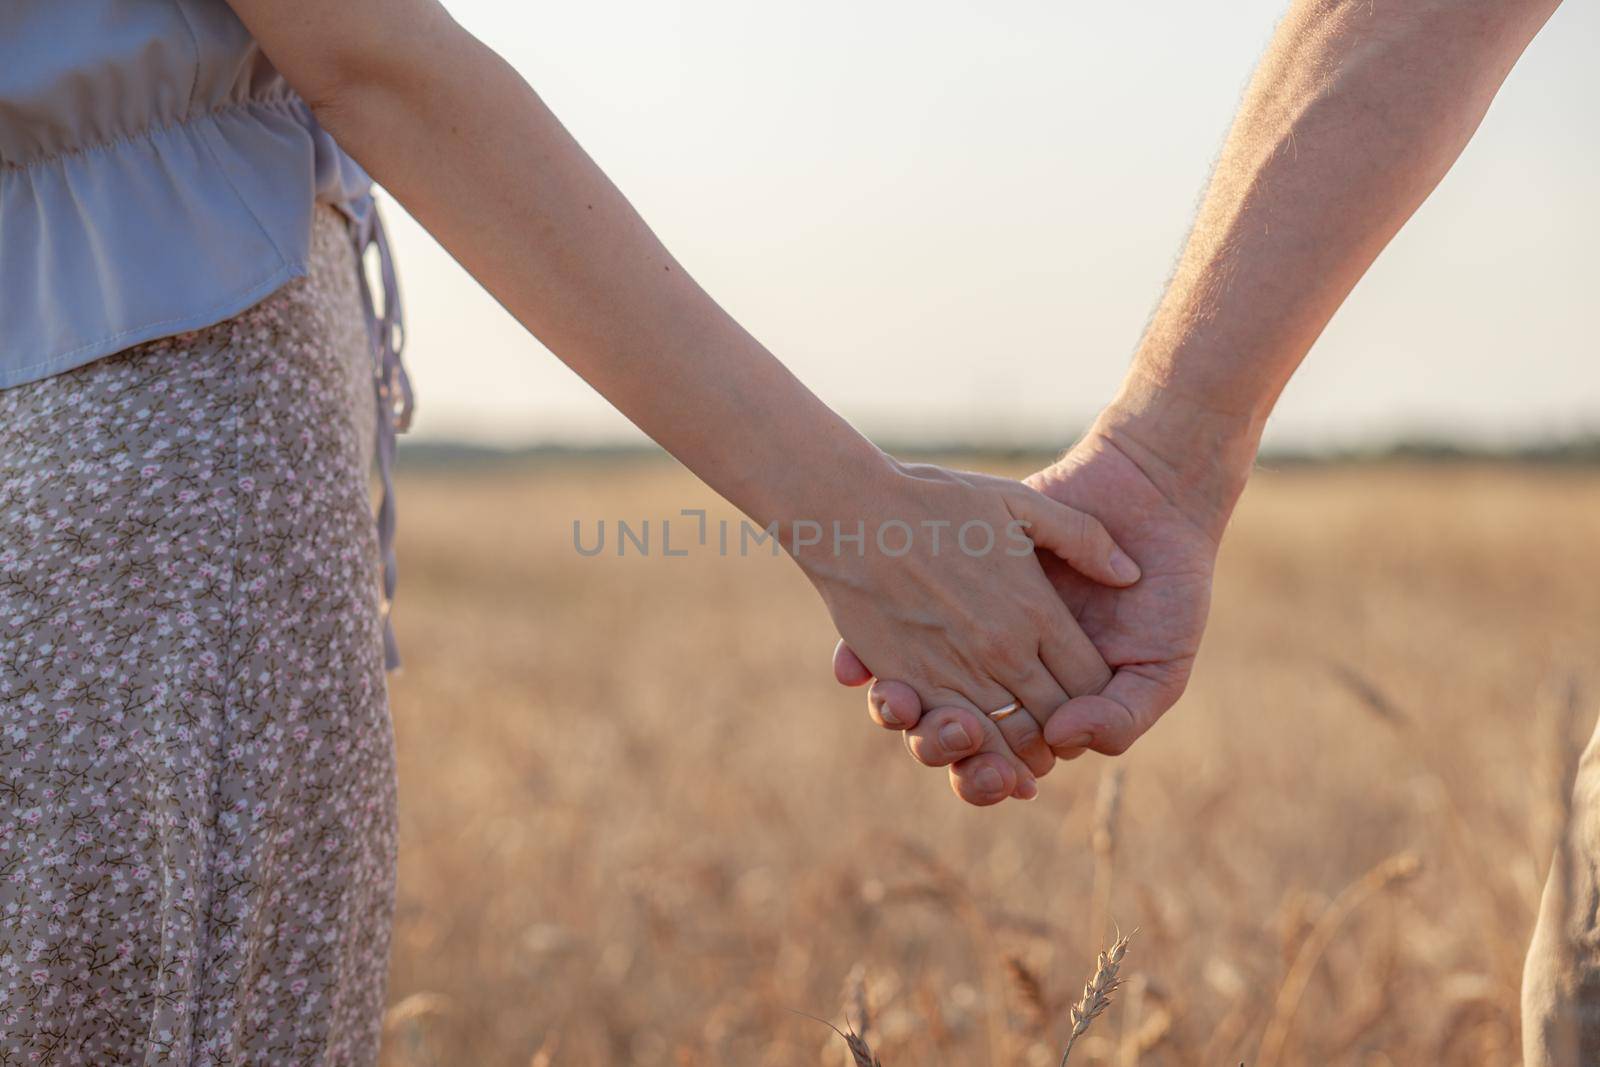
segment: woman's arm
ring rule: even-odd
[[[292,0],[238,0],[233,5],[279,70],[310,104],[322,125],[528,329],[643,430],[759,523],[817,516],[847,488],[864,494],[888,469],[887,459],[811,393],[698,286],[530,87],[502,58],[461,28],[432,0],[352,0],[334,5]],[[838,469],[847,486],[825,486],[814,472]]]
[[[924,523],[984,522],[1000,536],[1013,517],[1031,522],[1036,540],[1097,579],[1124,585],[1138,575],[1097,522],[1012,482],[902,466],[880,452],[820,401],[699,287],[515,70],[455,23],[434,0],[349,0],[333,5],[300,0],[234,0],[233,6],[271,59],[341,145],[417,218],[515,317],[649,435],[763,527],[776,523],[788,549],[800,522],[853,533],[861,520],[896,520],[925,533]],[[947,532],[942,554],[923,535],[912,552],[893,558],[875,550],[869,532],[866,552],[815,550],[795,556],[864,661],[943,703],[957,699],[993,709],[1017,697],[1042,721],[1067,696],[1096,690],[1110,675],[1052,590],[1035,560],[997,551],[978,559],[954,550]],[[1006,735],[1042,774],[1051,757],[1033,729],[1031,736]],[[1012,758],[1006,742],[986,718],[986,748]],[[1028,767],[1012,761],[1019,790],[1029,791]],[[1027,716],[1012,716],[1006,729],[1014,732]]]

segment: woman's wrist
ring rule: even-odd
[[[882,507],[884,496],[899,470],[895,460],[841,421],[826,432],[804,434],[803,444],[778,449],[761,462],[751,463],[743,486],[726,495],[809,573],[817,560],[832,553],[835,540],[854,546],[857,528]]]

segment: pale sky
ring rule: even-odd
[[[1111,395],[1172,263],[1235,104],[1284,0],[1094,4],[1039,0],[816,0],[801,7],[736,0],[645,0],[539,5],[453,0],[450,11],[523,73],[706,289],[825,399],[870,435],[1062,445]],[[1357,288],[1281,401],[1268,440],[1281,444],[1356,443],[1426,430],[1491,441],[1600,429],[1600,333],[1596,326],[1600,221],[1600,5],[1569,0],[1523,57],[1460,163]],[[407,354],[419,400],[414,435],[510,443],[643,440],[640,434],[510,318],[396,203],[386,202],[410,329]]]

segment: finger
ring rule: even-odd
[[[1041,725],[1054,710],[1065,703],[1070,696],[1040,661],[1036,660],[1020,670],[997,679],[1016,697],[1021,706],[1018,711],[996,720],[999,730],[1011,750],[1024,761],[1035,776],[1043,776],[1053,767],[1056,757],[1044,740]]]
[[[1110,681],[1112,672],[1092,642],[1083,632],[1079,624],[1063,604],[1056,602],[1048,610],[1048,614],[1040,626],[1039,662],[1056,687],[1052,692],[1039,691],[1026,701],[1033,718],[1041,728],[1046,727],[1056,712],[1072,697],[1100,693]],[[1075,758],[1082,753],[1081,746],[1051,746],[1046,735],[1044,742],[1056,758]],[[1019,682],[1018,689],[1031,693],[1036,691]],[[1053,703],[1044,703],[1057,693],[1062,696]]]
[[[862,685],[872,680],[873,675],[842,639],[836,645],[833,655],[832,665],[836,680],[842,685],[854,687]]]
[[[971,803],[981,806],[998,802],[993,799],[984,799],[993,796],[994,785],[992,775],[985,770],[993,766],[989,753],[980,752],[972,756],[955,761],[948,766],[951,786],[958,796]],[[1080,758],[1088,749],[1081,747],[1051,748],[1055,759],[1070,760]]]
[[[1112,672],[1097,649],[1065,606],[1058,603],[1052,610],[1050,617],[1040,629],[1039,660],[1069,698],[1100,693],[1111,682]],[[1059,703],[1036,715],[1042,725],[1048,722],[1060,705]]]
[[[994,724],[1007,749],[1023,762],[1034,777],[1043,777],[1054,767],[1055,756],[1043,738],[1042,728],[1026,706],[1019,703],[1019,708]]]
[[[876,680],[868,690],[869,714],[879,725],[889,729],[904,730],[916,726],[922,715],[922,703],[915,690],[904,683],[891,680]]]
[[[1026,524],[1026,534],[1033,543],[1060,558],[1086,577],[1109,586],[1121,587],[1133,584],[1140,576],[1140,568],[1115,542],[1102,524],[1088,513],[1072,508],[1031,489],[1026,489],[1009,498],[1016,517]]]
[[[1182,687],[1159,675],[1143,673],[1137,668],[1119,669],[1100,694],[1076,697],[1055,712],[1045,726],[1045,738],[1052,748],[1085,748],[1108,755],[1118,755],[1124,752],[1174,703]]]
[[[982,736],[978,751],[994,754],[1010,763],[1016,775],[1016,785],[1011,794],[1023,799],[1030,799],[1038,793],[1033,771],[1023,759],[1013,752],[997,725],[975,702],[980,701],[988,708],[997,708],[1012,701],[1011,694],[993,681],[972,684],[973,693],[971,697],[948,689],[935,689],[930,695],[933,701],[941,706],[964,707],[976,714]]]
[[[1002,776],[1006,794],[1029,800],[1038,793],[1035,776],[1026,763],[1013,753],[995,723],[965,696],[947,688],[934,688],[923,703],[936,706],[924,713],[918,726],[906,733],[908,747],[917,760],[929,766],[939,766],[980,753],[995,755],[1006,771]],[[980,699],[997,707],[1006,701],[1000,688],[991,682],[972,685],[980,694]],[[991,779],[972,789],[972,796],[986,795],[995,784]]]
[[[991,806],[1013,795],[1018,787],[1006,776],[1010,768],[1007,761],[991,753],[979,753],[950,768],[949,777],[951,787],[958,797],[975,806]]]
[[[946,706],[925,711],[917,726],[906,731],[907,746],[914,758],[927,767],[944,767],[979,752],[984,739],[983,716],[971,708]]]

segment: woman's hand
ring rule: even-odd
[[[945,727],[965,735],[949,741],[996,757],[973,771],[969,801],[990,804],[1011,794],[1028,799],[1038,791],[1033,779],[1047,772],[1055,759],[1038,726],[1071,698],[1099,692],[1112,675],[1050,583],[1034,546],[1092,581],[1121,588],[1138,580],[1140,571],[1095,518],[1009,479],[891,461],[861,489],[845,492],[834,514],[813,521],[788,520],[779,535],[823,598],[840,633],[877,676],[904,682],[926,707],[962,708],[971,713]],[[996,723],[985,714],[1015,701],[1025,709]]]
[[[1209,446],[1196,448],[1185,434],[1189,419],[1165,409],[1146,416],[1107,412],[1089,435],[1061,461],[1026,480],[1053,501],[1093,509],[1117,540],[1138,557],[1144,574],[1136,586],[1120,590],[1088,581],[1052,559],[1043,562],[1077,639],[1086,634],[1115,673],[1104,686],[1052,710],[1044,724],[1044,740],[1060,758],[1071,758],[1086,749],[1113,755],[1123,752],[1178,700],[1186,687],[1205,627],[1217,545],[1248,474],[1253,438],[1235,446],[1213,427],[1195,435]],[[944,734],[953,725],[965,732],[976,724],[969,708],[930,702],[891,674],[869,670],[844,641],[834,652],[834,673],[842,685],[862,685],[878,676],[869,691],[869,712],[880,725],[907,731],[908,748],[924,765],[949,767],[953,790],[971,803],[992,804],[1010,794],[991,785],[1005,763],[977,746],[945,743]]]

